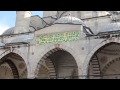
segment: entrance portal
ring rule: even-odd
[[[50,51],[41,59],[43,60],[40,60],[40,66],[39,71],[37,77],[37,78],[42,79],[48,79],[52,78],[57,79],[73,79],[78,78],[78,67],[74,58],[71,54],[64,50],[59,49],[55,49]]]

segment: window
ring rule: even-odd
[[[94,35],[94,34],[89,27],[83,26],[83,31],[87,36],[90,35]]]

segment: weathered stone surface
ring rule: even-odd
[[[119,13],[115,13],[111,14],[111,12],[103,11],[45,11],[43,17],[44,15],[43,20],[37,16],[33,17],[29,16],[31,15],[29,11],[17,11],[17,19],[15,28],[9,29],[4,32],[0,37],[1,46],[0,47],[0,70],[4,70],[7,68],[9,69],[8,72],[3,71],[3,73],[0,73],[0,78],[45,78],[74,79],[81,78],[79,79],[84,79],[88,78],[92,79],[111,78],[119,78],[119,74],[120,65],[119,60],[120,62],[119,54],[120,56],[120,50],[119,27],[117,23],[119,23]],[[38,37],[42,37],[42,40],[46,42],[47,43],[37,43],[36,41]],[[113,14],[118,15],[116,19],[116,21],[111,18]],[[58,20],[61,20],[61,17],[64,22],[60,23],[54,23]],[[67,20],[63,17],[71,17],[71,22],[70,19],[66,21]],[[117,26],[110,28],[111,23]],[[30,30],[29,28],[31,24],[32,25],[34,29]],[[79,35],[75,34],[70,34],[74,32],[78,32]],[[104,30],[103,26],[108,25]],[[26,21],[25,17],[30,17]],[[73,18],[76,21],[72,23]],[[47,18],[47,16],[51,16],[51,18]],[[11,70],[13,74],[13,76],[11,76],[11,75]],[[75,22],[81,22],[80,24],[76,23]],[[90,32],[92,32],[95,34],[90,34]],[[97,33],[102,32],[101,35]],[[9,63],[9,61],[13,62],[14,63]],[[105,75],[102,78],[101,75]],[[48,40],[50,39],[54,41],[52,41]],[[25,28],[25,30],[23,29],[21,28]],[[109,74],[109,76],[106,75]],[[90,29],[85,29],[88,28]],[[107,30],[110,29],[112,30]],[[76,37],[74,36],[77,35]],[[56,36],[58,37],[53,37]],[[61,39],[59,38],[62,37]],[[5,67],[4,69],[2,68]]]

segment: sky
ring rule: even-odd
[[[16,15],[16,11],[0,11],[0,35],[6,30],[11,27],[14,27],[15,25]],[[41,18],[43,15],[43,11],[32,11],[32,16],[35,15],[39,15]]]

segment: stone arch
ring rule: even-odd
[[[19,77],[18,71],[17,68],[14,63],[10,60],[9,59],[5,60],[4,59],[0,61],[0,65],[4,63],[5,62],[9,63],[8,64],[11,68],[12,74],[13,72],[13,77],[16,79],[20,78]]]
[[[38,58],[39,61],[36,68],[35,67],[35,72],[34,73],[36,78],[40,67],[43,60],[47,58],[47,56],[48,56],[53,53],[59,50],[61,50],[65,51],[69,53],[73,56],[78,67],[78,76],[81,71],[80,68],[81,67],[78,63],[79,59],[78,55],[73,49],[66,46],[62,44],[54,44],[56,45],[52,45],[45,49],[45,51],[39,56],[43,58]]]
[[[23,71],[23,73],[20,74],[19,76],[17,75],[19,71],[17,69],[16,65],[12,61],[8,59],[6,60],[4,59],[6,56],[10,54],[13,53],[21,57],[24,63],[26,65],[26,68],[28,73],[28,65],[27,65],[27,58],[24,56],[24,54],[21,52],[19,50],[15,49],[11,52],[10,50],[7,50],[3,52],[3,53],[0,55],[0,58],[1,60],[0,60],[0,63],[7,62],[11,68],[12,70],[15,70],[13,71],[13,75],[15,75],[15,77],[14,78],[20,78],[23,75],[23,73],[25,73],[24,71],[26,71],[26,70]],[[26,74],[28,78],[28,74]],[[16,74],[16,75],[15,74]]]
[[[85,60],[83,65],[82,74],[86,76],[88,73],[89,63],[94,54],[99,51],[99,49],[103,47],[108,44],[113,43],[120,43],[120,41],[114,41],[106,40],[104,41],[103,41],[97,45],[95,46],[97,47],[93,48],[93,50],[89,52]]]
[[[15,53],[22,57],[27,64],[26,60],[27,62],[27,59],[24,55],[23,53],[16,49],[14,49],[12,53]],[[0,55],[0,59],[10,53],[12,52],[9,50],[7,50]]]

